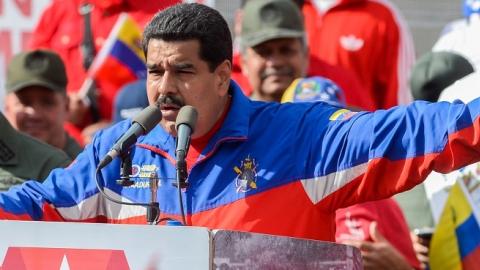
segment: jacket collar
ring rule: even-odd
[[[1,129],[0,136],[0,165],[14,165],[18,164],[18,154],[17,156],[19,146],[18,137],[18,132],[13,128],[1,112],[0,115],[0,131]]]
[[[212,151],[220,142],[235,140],[244,140],[248,137],[251,102],[249,98],[244,95],[240,87],[231,79],[229,90],[229,94],[232,96],[231,105],[224,122],[217,133],[213,135],[203,152],[206,153]],[[165,131],[161,125],[157,125],[153,130],[142,139],[141,138],[140,143],[150,145],[161,149],[166,152],[175,145],[175,139],[172,135]]]

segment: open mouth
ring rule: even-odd
[[[277,70],[268,70],[266,71],[261,75],[262,79],[273,78],[271,79],[288,78],[293,77],[294,75],[293,71],[291,69],[283,68],[285,69]]]
[[[163,119],[167,120],[168,121],[175,121],[178,113],[181,107],[182,106],[180,106],[173,104],[169,103],[171,104],[161,104],[160,106],[161,112],[162,110]]]
[[[284,74],[272,74],[274,75],[270,75],[268,78],[273,81],[281,81],[286,80],[288,80],[286,79],[291,80],[292,77],[290,75]]]
[[[180,108],[180,106],[173,104],[162,104],[160,107],[161,110],[164,111],[179,110]]]

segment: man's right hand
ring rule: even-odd
[[[350,240],[344,241],[341,243],[354,246],[360,249],[363,261],[363,266],[365,270],[409,270],[413,269],[408,262],[398,250],[381,234],[377,227],[377,222],[372,222],[369,228],[371,237],[373,242],[357,240]]]

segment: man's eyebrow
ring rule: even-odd
[[[185,69],[194,68],[194,65],[191,63],[179,63],[172,65],[177,69]]]
[[[156,64],[152,64],[146,63],[147,70],[148,69],[157,69],[158,68]]]
[[[173,67],[176,69],[187,69],[194,68],[194,65],[191,63],[178,63],[173,65]],[[159,68],[158,65],[154,64],[152,64],[146,63],[146,65],[147,69],[152,70],[154,70]]]

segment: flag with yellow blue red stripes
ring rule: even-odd
[[[447,269],[452,270],[467,270],[480,269],[480,225],[476,208],[465,185],[460,178],[451,188],[448,198],[438,224],[431,241],[429,254],[430,260],[430,269],[433,270]]]

